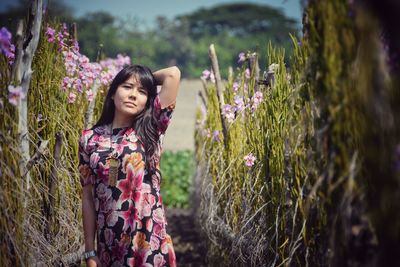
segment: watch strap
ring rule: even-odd
[[[96,251],[94,250],[90,250],[92,251],[87,251],[83,253],[83,257],[85,260],[91,257],[97,256],[96,255]]]

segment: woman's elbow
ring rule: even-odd
[[[179,68],[177,66],[173,66],[172,68],[171,66],[170,76],[174,77],[174,78],[179,80],[181,76],[181,72]]]

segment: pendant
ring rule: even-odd
[[[117,186],[116,185],[118,174],[118,167],[119,163],[117,158],[112,158],[110,159],[109,172],[109,185],[115,187],[113,186]]]

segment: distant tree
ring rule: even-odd
[[[118,35],[119,31],[115,24],[115,19],[112,15],[107,12],[100,11],[98,12],[88,13],[78,19],[75,20],[77,25],[78,33],[78,39],[81,49],[82,53],[89,57],[92,60],[96,60],[97,53],[100,45],[102,43],[104,51],[103,49],[104,54],[109,55],[115,55],[119,49],[118,44]]]
[[[30,0],[18,0],[15,5],[11,6],[6,10],[0,13],[0,25],[6,27],[14,34],[15,34],[19,19],[24,19],[28,16],[28,11],[32,1]],[[49,1],[48,5],[45,8],[45,14],[44,20],[51,20],[57,18],[57,20],[64,22],[73,22],[73,8],[65,4],[61,1]]]
[[[229,32],[231,35],[239,37],[261,34],[267,34],[275,39],[275,41],[280,41],[287,38],[289,32],[294,33],[298,33],[298,26],[296,20],[286,17],[281,10],[265,5],[261,5],[245,3],[239,3],[235,4],[226,4],[220,5],[207,9],[202,8],[190,14],[177,17],[177,20],[188,23],[192,37],[196,38],[200,38],[205,35],[217,35],[225,31]]]

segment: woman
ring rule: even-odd
[[[79,141],[80,181],[83,188],[82,206],[85,247],[84,257],[88,266],[176,266],[176,260],[171,238],[166,232],[166,220],[160,192],[161,175],[159,171],[159,163],[162,141],[174,108],[180,80],[180,70],[176,67],[165,68],[152,73],[149,68],[139,65],[124,67],[116,76],[110,85],[99,121],[90,129],[83,130]],[[157,85],[161,85],[161,91],[157,94]],[[95,236],[97,243],[96,250],[94,244]]]

